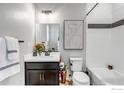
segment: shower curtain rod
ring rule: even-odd
[[[93,10],[99,3],[96,3],[93,7],[86,15],[88,16]]]

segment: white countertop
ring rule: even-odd
[[[24,62],[60,62],[60,52],[50,52],[50,56],[45,56],[45,53],[43,53],[39,56],[34,56],[32,55],[34,54],[30,53],[26,55],[24,55]]]

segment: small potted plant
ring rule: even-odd
[[[35,49],[40,56],[41,54],[44,50],[45,49],[44,44],[40,43],[38,43],[35,45]]]

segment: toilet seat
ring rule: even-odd
[[[74,80],[80,84],[89,84],[90,82],[88,75],[87,75],[83,72],[74,72],[73,75],[73,80]]]

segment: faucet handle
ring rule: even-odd
[[[113,69],[113,65],[109,64],[108,67],[109,70],[112,70]]]

